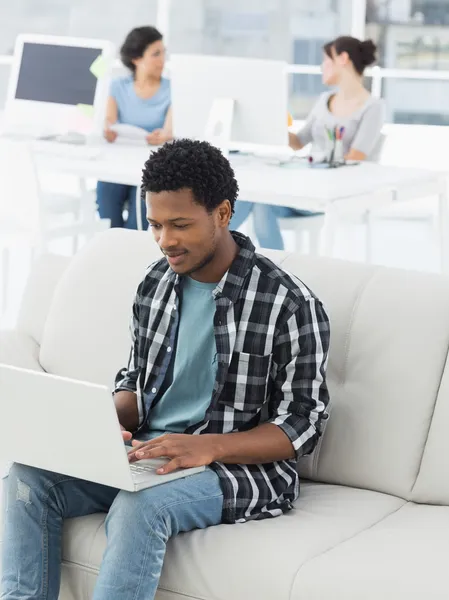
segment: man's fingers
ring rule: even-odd
[[[170,453],[167,449],[161,446],[157,446],[155,447],[146,447],[136,450],[135,455],[138,460],[145,458],[154,458],[169,457]]]
[[[141,442],[137,440],[133,440],[132,442],[132,446],[137,447],[135,448],[142,446],[146,445],[145,444],[145,442]]]
[[[122,430],[122,436],[124,441],[128,441],[132,439],[132,434],[129,432],[125,430]]]
[[[159,468],[156,472],[161,475],[163,474],[167,474],[174,471],[178,469],[182,466],[182,459],[178,457],[171,460],[163,466]]]

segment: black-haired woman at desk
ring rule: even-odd
[[[121,48],[120,54],[123,64],[131,71],[131,75],[115,79],[112,83],[108,100],[106,121],[104,135],[109,142],[114,142],[118,134],[110,127],[116,123],[133,125],[149,131],[146,137],[148,144],[158,145],[172,139],[170,81],[162,76],[165,60],[165,50],[161,33],[155,27],[145,26],[133,29],[127,36]],[[124,227],[137,230],[136,199],[136,187],[126,185],[103,182],[97,182],[97,204],[100,217],[111,219],[111,227]],[[145,203],[141,202],[142,224],[146,225]],[[126,205],[128,209],[128,216],[125,222],[123,214]]]
[[[375,61],[376,46],[371,40],[363,41],[344,35],[328,43],[323,47],[322,77],[323,83],[334,88],[320,96],[302,128],[297,134],[289,133],[289,144],[295,150],[299,150],[308,144],[312,143],[312,155],[323,156],[329,147],[329,138],[336,130],[342,133],[343,154],[347,160],[363,160],[372,158],[378,146],[385,115],[384,101],[373,97],[363,86],[363,70]],[[253,214],[254,230],[260,246],[273,249],[284,249],[283,240],[277,218],[306,217],[315,214],[308,211],[296,210],[288,207],[267,205],[241,201],[237,203],[232,222],[233,228],[238,229],[251,213]]]

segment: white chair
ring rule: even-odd
[[[2,276],[1,289],[2,312],[6,309],[9,280],[10,260],[10,251],[15,247],[28,248],[32,256],[46,250],[49,242],[58,238],[73,238],[73,249],[77,248],[78,236],[91,237],[95,232],[106,229],[110,226],[109,220],[83,219],[81,214],[83,200],[79,197],[62,194],[51,194],[45,195],[42,191],[31,148],[27,143],[3,139],[0,143],[0,244]]]
[[[316,256],[322,253],[322,233],[325,222],[325,215],[321,214],[320,215],[305,217],[295,217],[280,219],[279,222],[281,232],[293,231],[295,235],[295,246],[294,250],[298,252],[311,254]],[[382,132],[377,143],[370,156],[371,162],[379,162],[386,139],[386,134]],[[349,221],[358,223],[363,222],[368,224],[369,217],[366,213],[358,216],[353,215],[349,216]],[[369,239],[369,234],[367,231],[366,246],[366,256],[371,256],[371,239]]]

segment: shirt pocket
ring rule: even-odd
[[[234,352],[232,356],[228,371],[224,388],[219,401],[224,404],[233,408],[237,411],[242,411],[253,414],[258,412],[265,402],[267,393],[267,387],[272,359],[272,355],[259,355],[240,352]]]

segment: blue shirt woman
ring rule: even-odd
[[[148,144],[159,145],[172,138],[170,81],[162,77],[165,59],[165,50],[160,32],[152,26],[135,28],[127,36],[120,52],[123,64],[131,71],[131,75],[119,78],[112,82],[108,103],[104,136],[112,144],[117,138],[118,134],[110,128],[115,123],[134,125],[148,131],[146,138]],[[103,182],[97,182],[97,204],[100,217],[110,219],[112,227],[124,227],[137,230],[137,219],[136,206],[137,188],[133,186]],[[142,225],[146,225],[146,210],[144,201],[139,201],[142,218]],[[127,218],[123,217],[125,208],[127,208]]]

